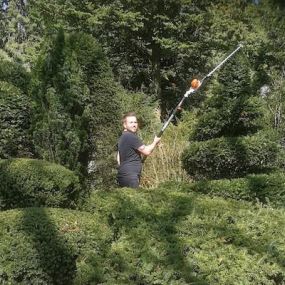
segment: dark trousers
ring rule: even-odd
[[[118,174],[117,179],[118,185],[121,187],[138,188],[139,186],[140,178],[140,174],[132,173],[131,174],[125,175]]]

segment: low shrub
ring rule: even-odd
[[[227,201],[220,198],[178,191],[177,187],[146,190],[123,189],[107,192],[99,191],[94,193],[82,208],[91,212],[58,209],[32,208],[0,212],[0,284],[24,285],[29,284],[61,284],[148,285],[158,284],[165,285],[209,284],[213,285],[246,284],[281,285],[285,283],[285,243],[285,214],[284,209],[263,208],[259,205],[253,206],[247,202]]]
[[[47,285],[78,284],[90,284],[90,279],[95,284],[99,284],[102,280],[102,276],[104,272],[104,259],[103,255],[107,243],[111,237],[111,233],[108,227],[100,221],[98,216],[72,210],[37,208],[29,208],[25,209],[0,212],[0,262],[1,266],[0,271],[0,284],[26,285],[35,284]],[[92,276],[86,276],[87,267],[92,267]],[[87,258],[92,254],[92,261]]]
[[[109,272],[110,277],[116,276],[115,280],[109,279],[105,284],[172,284],[176,285],[197,284],[225,285],[232,284],[260,284],[267,285],[271,284],[280,285],[285,283],[284,258],[285,249],[283,228],[285,224],[285,215],[284,210],[263,208],[259,205],[254,206],[242,201],[226,201],[220,198],[215,198],[180,191],[177,183],[174,187],[134,191],[129,189],[122,189],[108,193],[98,192],[93,194],[84,209],[92,212],[101,213],[102,217],[107,217],[113,232],[113,241],[108,256],[112,265]]]
[[[264,134],[259,134],[259,135],[240,137],[224,137],[201,142],[191,142],[189,146],[182,155],[183,166],[189,175],[196,180],[209,179],[216,179],[242,177],[249,173],[257,173],[266,171],[277,166],[277,159],[280,148],[278,144]]]
[[[187,190],[194,191],[210,195],[211,196],[219,196],[225,198],[232,198],[238,200],[256,201],[276,207],[285,207],[285,172],[271,172],[273,173],[261,174],[250,174],[243,178],[229,179],[200,181],[188,184],[184,184],[182,187]]]
[[[59,165],[41,160],[25,159],[18,159],[0,160],[0,209],[3,210],[21,207],[40,206],[63,207],[73,207],[79,197],[80,189],[79,178],[71,171],[60,165]]]

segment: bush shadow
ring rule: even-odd
[[[162,203],[168,203],[167,211],[159,213],[155,210],[133,202],[127,195],[116,195],[116,206],[112,209],[112,213],[109,214],[109,223],[114,232],[113,242],[120,242],[121,239],[128,239],[131,248],[128,250],[133,252],[133,257],[136,261],[137,265],[134,272],[129,272],[129,284],[156,284],[149,280],[147,272],[151,275],[156,275],[159,280],[163,277],[158,275],[164,275],[164,283],[157,284],[169,284],[172,282],[178,282],[170,284],[190,284],[209,285],[207,281],[197,275],[197,269],[187,261],[187,246],[179,239],[176,226],[177,222],[191,214],[195,201],[192,196],[187,197],[173,196],[173,200],[170,201],[168,196],[160,193],[159,197],[163,197]],[[156,200],[155,193],[147,193],[150,204]],[[117,256],[119,262],[126,261],[124,257]],[[138,254],[137,249],[140,249]]]
[[[57,285],[64,284],[73,284],[76,272],[76,259],[77,257],[75,253],[64,237],[59,234],[60,229],[57,227],[48,215],[48,209],[42,208],[27,208],[22,210],[23,213],[21,226],[27,237],[33,245],[32,248],[35,252],[36,259],[33,265],[35,269],[33,278],[36,280],[29,280],[30,284],[37,281],[37,274],[40,274],[40,280],[45,280],[46,284],[53,284]],[[19,273],[17,278],[19,282],[27,281],[31,276],[27,276],[25,271]]]
[[[204,215],[204,211],[211,211],[213,210],[204,208],[198,209],[195,207],[196,195],[187,194],[171,193],[168,189],[168,193],[160,193],[156,198],[156,192],[152,193],[148,191],[141,194],[147,196],[148,201],[145,206],[140,201],[136,201],[127,194],[122,193],[115,195],[116,201],[115,205],[109,214],[109,223],[114,232],[113,241],[120,244],[127,240],[128,244],[127,254],[132,253],[132,263],[136,262],[137,266],[132,268],[134,271],[129,273],[129,284],[141,284],[145,285],[156,284],[149,275],[159,276],[159,271],[166,276],[165,281],[157,284],[211,284],[202,276],[207,276],[207,272],[203,271],[202,275],[198,265],[191,262],[189,258],[192,249],[183,237],[184,233],[177,228],[177,225],[200,211]],[[243,231],[236,226],[234,222],[236,216],[229,217],[226,222],[221,224],[207,223],[194,225],[193,231],[203,228],[207,232],[213,231],[215,236],[225,240],[225,244],[231,244],[239,249],[246,249],[249,254],[257,254],[260,256],[268,256],[271,261],[283,268],[285,263],[283,255],[279,252],[277,247],[272,248],[270,237],[264,236],[262,233],[258,234],[259,243],[253,241],[250,232]],[[124,271],[130,259],[125,256],[125,251],[120,251],[116,253],[118,263],[116,270]],[[277,280],[276,284],[285,277],[274,273],[267,277],[272,280]],[[164,204],[164,211],[154,208],[157,203]],[[153,204],[152,206],[146,205]]]

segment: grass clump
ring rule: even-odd
[[[188,144],[186,137],[187,137],[187,126],[182,123],[176,126],[170,125],[162,137],[161,142],[158,146],[154,151],[151,156],[147,157],[144,164],[141,182],[141,186],[145,188],[153,188],[157,187],[160,183],[169,181],[184,182],[189,182],[190,178],[187,174],[186,170],[183,169],[182,164],[181,157],[185,149]],[[147,142],[151,142],[155,134],[151,135],[149,133],[145,141]],[[157,130],[159,129],[157,126]]]

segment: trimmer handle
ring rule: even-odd
[[[163,130],[160,130],[160,131],[157,135],[158,139],[159,138],[162,136],[163,132]]]

